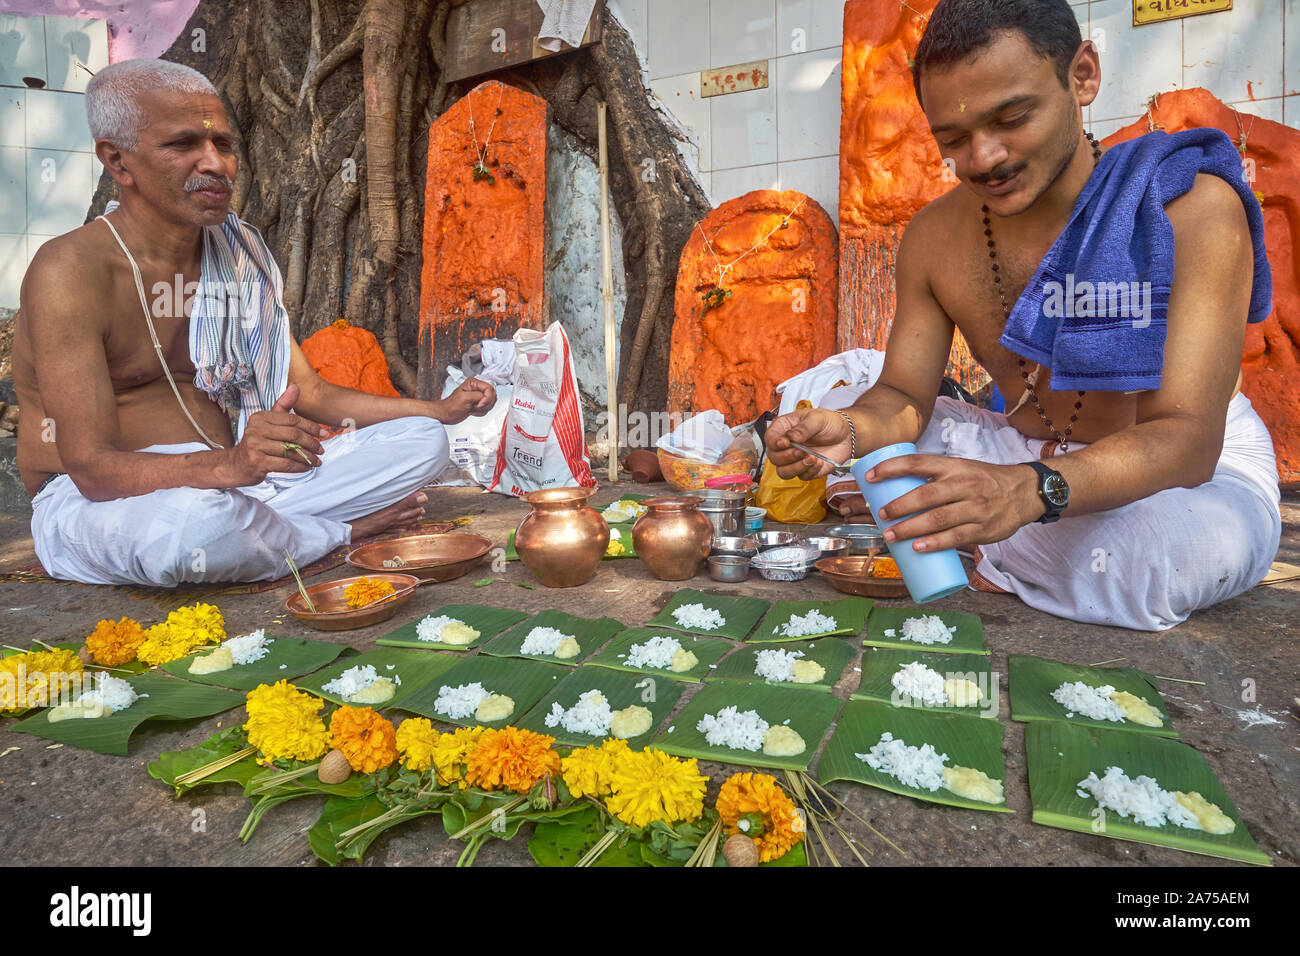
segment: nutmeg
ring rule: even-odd
[[[345,755],[339,749],[332,749],[321,761],[318,768],[318,779],[324,784],[339,784],[345,781],[350,777],[352,770]]]
[[[757,867],[759,860],[759,852],[755,841],[749,836],[742,834],[734,834],[728,838],[723,847],[723,855],[729,867]]]

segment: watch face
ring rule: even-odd
[[[1064,507],[1069,501],[1069,488],[1067,483],[1061,475],[1055,473],[1046,476],[1043,485],[1043,494],[1053,507]]]

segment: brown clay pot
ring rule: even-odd
[[[523,564],[533,572],[544,586],[557,588],[578,586],[591,578],[609,543],[609,526],[597,512],[585,504],[596,488],[564,487],[527,493],[522,498],[534,508],[520,523],[516,532],[515,547]]]
[[[649,509],[635,523],[632,533],[635,551],[658,579],[673,581],[690,579],[699,571],[709,552],[714,532],[713,524],[698,508],[701,498],[694,496],[648,498],[641,503]]]

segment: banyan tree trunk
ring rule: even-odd
[[[416,392],[422,229],[428,130],[431,122],[483,77],[448,84],[441,79],[448,12],[468,0],[203,0],[164,58],[187,64],[208,76],[219,89],[239,136],[234,210],[261,230],[284,274],[284,296],[294,336],[300,340],[341,317],[376,334],[383,346],[395,386],[409,395]],[[623,224],[623,256],[628,292],[622,335],[619,399],[635,409],[664,409],[676,263],[690,230],[709,209],[707,198],[681,162],[667,127],[642,86],[639,60],[627,32],[607,14],[601,43],[494,75],[548,99],[552,119],[595,151],[597,101],[610,104],[612,197]],[[116,186],[106,173],[92,201],[91,218],[115,195]]]

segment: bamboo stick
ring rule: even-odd
[[[598,122],[600,194],[602,290],[604,309],[605,353],[607,400],[607,430],[609,455],[608,476],[611,483],[618,480],[619,425],[617,411],[617,341],[615,325],[609,199],[609,176],[606,120],[607,104],[602,100],[598,105]]]

